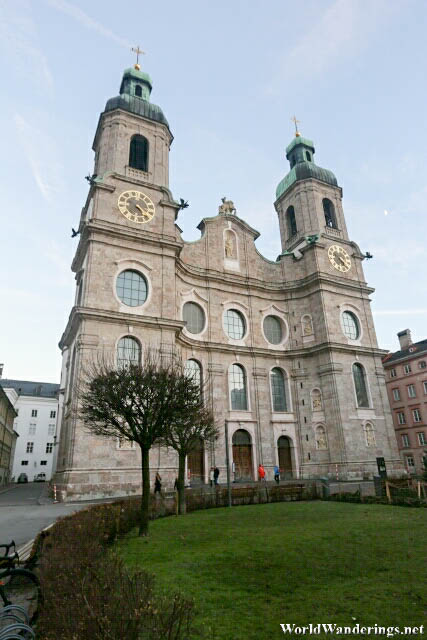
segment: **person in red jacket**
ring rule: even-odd
[[[265,470],[262,464],[260,464],[258,468],[259,479],[260,481],[265,480]]]

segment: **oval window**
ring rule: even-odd
[[[246,325],[245,320],[241,312],[233,309],[228,309],[224,314],[224,327],[227,334],[231,339],[239,340],[243,338],[245,334],[246,330]]]
[[[125,270],[117,276],[116,287],[117,295],[122,302],[127,305],[133,307],[141,305],[146,301],[148,293],[148,287],[147,282],[143,275],[134,270]]]
[[[360,335],[359,323],[357,317],[352,312],[348,311],[344,311],[342,314],[342,325],[343,331],[347,338],[354,340],[359,339]]]
[[[282,324],[279,318],[271,315],[264,318],[263,327],[265,336],[269,343],[276,345],[281,343],[283,335],[282,328]]]
[[[188,302],[184,304],[183,311],[183,319],[186,324],[186,328],[190,333],[195,334],[199,334],[203,329],[205,325],[205,315],[203,309],[197,304],[193,302]]]

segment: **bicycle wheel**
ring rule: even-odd
[[[12,568],[4,571],[0,575],[0,581],[3,600],[6,598],[9,603],[22,606],[27,611],[30,625],[34,623],[38,615],[42,600],[42,596],[40,584],[36,575],[30,571],[24,569]]]

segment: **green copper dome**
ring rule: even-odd
[[[149,74],[135,68],[129,68],[124,71],[120,89],[120,95],[108,100],[105,107],[105,112],[120,108],[140,116],[162,123],[169,127],[168,122],[163,113],[160,107],[150,102],[150,96],[152,88],[152,82]]]
[[[291,169],[289,173],[283,178],[277,187],[276,192],[276,200],[280,197],[295,183],[302,180],[311,179],[316,179],[333,186],[338,186],[337,180],[332,171],[319,167],[314,163],[313,158],[315,151],[314,145],[312,141],[298,135],[293,140],[286,149],[286,156],[290,163]]]

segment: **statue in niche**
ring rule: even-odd
[[[366,425],[365,429],[366,437],[366,443],[368,447],[372,447],[375,446],[375,436],[372,425]]]
[[[236,209],[232,200],[226,200],[226,197],[221,198],[222,203],[219,207],[219,214],[236,214]]]
[[[235,244],[234,234],[233,234],[228,231],[226,231],[225,236],[225,241],[224,245],[225,253],[225,257],[231,259],[235,259],[236,257]]]
[[[328,448],[327,445],[326,433],[323,427],[319,427],[316,431],[316,444],[318,449],[321,450],[325,450]]]
[[[312,401],[313,411],[318,411],[322,410],[322,399],[321,395],[319,391],[313,391],[312,397]]]
[[[302,320],[303,337],[304,336],[309,336],[313,335],[313,330],[311,318],[308,316],[304,316]]]

